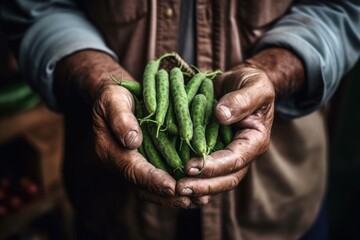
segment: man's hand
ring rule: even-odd
[[[94,105],[93,112],[94,127],[96,147],[96,151],[101,159],[108,165],[115,167],[121,175],[134,184],[140,189],[140,196],[147,201],[161,205],[171,207],[181,207],[186,208],[190,203],[189,198],[184,196],[175,196],[175,190],[176,180],[164,171],[157,169],[151,164],[136,150],[140,145],[142,141],[142,135],[140,127],[133,113],[134,105],[133,99],[129,91],[122,87],[112,84],[105,87],[100,91],[99,96]]]
[[[202,158],[193,158],[185,165],[185,171],[189,176],[179,181],[176,188],[178,194],[191,197],[194,204],[199,205],[207,204],[213,195],[234,189],[238,185],[245,175],[251,162],[257,157],[266,152],[269,147],[271,131],[274,114],[275,95],[280,99],[283,93],[289,94],[297,91],[302,87],[304,80],[303,66],[300,60],[292,53],[284,49],[265,49],[243,64],[219,76],[214,82],[217,96],[221,97],[215,109],[215,114],[220,124],[228,125],[233,124],[237,130],[232,141],[224,150],[217,151],[206,157],[204,168]]]
[[[191,202],[188,196],[175,196],[175,189],[176,181],[167,173],[161,170],[157,169],[144,158],[136,149],[142,144],[142,133],[137,120],[133,113],[134,109],[134,101],[130,92],[126,89],[113,83],[110,79],[110,73],[117,74],[124,70],[126,79],[132,78],[127,72],[123,69],[110,57],[103,53],[89,50],[78,52],[62,60],[57,66],[55,82],[57,96],[59,101],[64,98],[60,97],[66,93],[79,101],[84,102],[83,107],[86,103],[92,107],[93,127],[94,131],[96,152],[104,164],[113,168],[125,179],[134,184],[139,190],[140,196],[146,200],[163,206],[187,208]]]
[[[266,74],[261,70],[245,66],[241,66],[233,70],[225,73],[217,80],[223,83],[223,89],[227,92],[219,101],[215,111],[216,116],[220,123],[225,125],[236,124],[237,130],[231,143],[223,150],[217,151],[206,157],[204,168],[201,158],[193,159],[186,165],[185,171],[191,177],[180,180],[177,186],[179,194],[195,197],[193,200],[195,204],[202,205],[207,203],[210,195],[231,190],[236,187],[245,175],[249,165],[256,157],[262,154],[268,149],[270,141],[270,135],[274,114],[274,107],[275,93],[273,85]]]

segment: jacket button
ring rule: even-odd
[[[171,18],[173,16],[173,12],[172,8],[168,7],[170,8],[167,8],[165,9],[163,14],[165,18]]]

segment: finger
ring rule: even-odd
[[[229,191],[235,188],[243,178],[248,170],[248,166],[235,173],[223,176],[212,178],[184,178],[179,180],[176,189],[177,194],[182,196],[201,197],[201,196],[214,195],[223,192]]]
[[[111,131],[119,142],[124,146],[130,149],[134,149],[138,148],[141,144],[142,140],[142,133],[140,127],[136,118],[133,112],[134,106],[134,102],[132,96],[130,92],[124,88],[116,85],[111,85],[113,86],[108,86],[106,90],[100,95],[100,99],[95,103],[93,112],[94,126],[100,128],[105,128],[109,127]],[[106,121],[106,124],[102,123]]]
[[[191,176],[195,176],[199,175],[199,177],[204,178],[216,177],[219,176],[226,175],[237,172],[245,167],[258,156],[263,153],[268,149],[270,135],[268,131],[260,131],[253,129],[244,129],[236,132],[232,142],[225,148],[227,149],[217,151],[208,156],[204,160],[201,158],[192,158],[185,166],[184,172]]]
[[[156,168],[151,164],[137,151],[128,149],[117,143],[108,130],[107,132],[105,127],[95,128],[95,133],[96,151],[100,158],[107,164],[116,168],[122,177],[123,176],[129,181],[140,187],[141,187],[155,193],[166,196],[174,196],[176,180],[166,172]]]
[[[256,76],[254,72],[251,80],[242,82],[242,86],[238,86],[234,83],[234,88],[235,90],[228,93],[221,98],[220,99],[215,109],[215,114],[220,123],[228,125],[239,121],[245,117],[251,114],[257,110],[267,106],[271,104],[274,100],[275,94],[273,86],[270,81],[265,74],[258,73]]]
[[[192,197],[191,199],[192,203],[196,206],[201,206],[199,207],[207,205],[211,200],[211,196],[207,195],[203,196],[197,197]]]
[[[165,196],[155,194],[147,191],[141,190],[140,192],[140,196],[143,200],[162,206],[176,208],[189,208],[191,201],[189,197],[184,196],[164,197]]]

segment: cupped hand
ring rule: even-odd
[[[222,89],[224,92],[216,92],[217,96],[221,96],[215,109],[215,114],[220,124],[228,125],[233,124],[237,130],[234,135],[232,142],[223,150],[217,151],[206,157],[204,167],[202,158],[193,158],[185,165],[185,172],[189,176],[182,179],[178,182],[176,189],[179,195],[191,197],[194,204],[199,205],[206,205],[210,200],[211,196],[216,194],[234,189],[244,177],[251,162],[257,157],[267,151],[270,143],[270,136],[274,113],[275,90],[273,85],[266,73],[259,69],[246,65],[242,65],[219,76],[215,81],[215,89]]]
[[[141,197],[148,201],[162,206],[187,208],[191,202],[189,198],[185,196],[175,196],[175,189],[176,181],[169,174],[162,170],[156,168],[151,164],[136,150],[142,144],[142,132],[134,113],[134,102],[131,93],[126,89],[120,86],[113,84],[105,84],[99,92],[93,108],[93,123],[95,135],[96,151],[99,156],[104,163],[117,169],[120,174],[139,188]]]
[[[57,65],[55,73],[54,90],[59,104],[66,111],[66,107],[79,108],[87,108],[89,105],[92,109],[93,126],[96,152],[103,163],[113,169],[125,179],[134,184],[134,188],[139,189],[139,193],[142,198],[148,201],[164,206],[185,208],[189,206],[191,202],[189,198],[185,196],[175,196],[175,189],[176,181],[169,174],[164,171],[157,169],[144,158],[136,149],[142,144],[142,133],[139,125],[134,113],[134,100],[130,92],[125,88],[114,83],[110,77],[110,73],[117,77],[120,73],[124,73],[123,77],[128,80],[133,79],[113,58],[102,52],[91,50],[83,50],[70,55],[60,61]],[[63,104],[67,102],[76,102],[80,104]]]

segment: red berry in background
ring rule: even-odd
[[[38,193],[38,188],[37,184],[33,183],[30,183],[27,187],[27,193],[32,196],[36,196]]]
[[[34,199],[37,195],[38,195],[39,191],[38,185],[28,178],[26,177],[22,177],[20,180],[20,194],[26,201]]]

